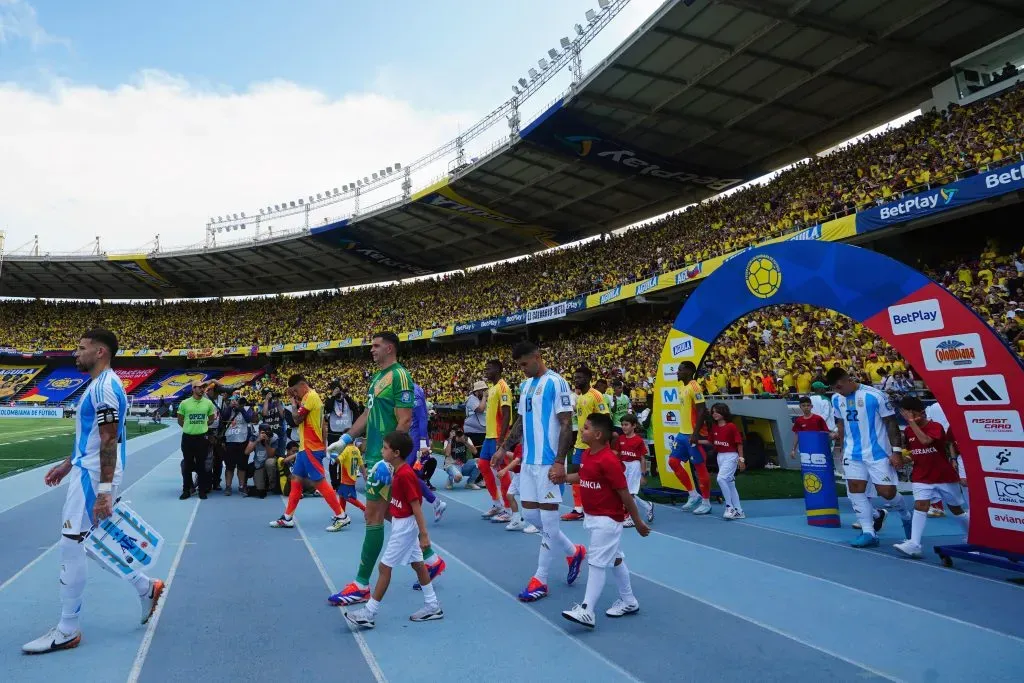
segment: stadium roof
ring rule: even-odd
[[[7,255],[0,273],[0,295],[82,298],[163,298],[258,294],[349,286],[462,268],[522,254],[616,228],[702,198],[826,148],[912,109],[931,97],[931,87],[950,75],[950,62],[1024,26],[1024,9],[1015,0],[789,0],[670,0],[565,97],[489,155],[458,167],[446,180],[365,214],[292,234],[237,245],[130,256]]]

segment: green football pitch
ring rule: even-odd
[[[66,457],[71,453],[74,437],[75,425],[73,419],[0,418],[0,477],[45,463],[57,461]],[[138,421],[132,420],[127,423],[128,439],[161,429],[167,424],[154,424],[148,420]]]

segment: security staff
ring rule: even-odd
[[[192,396],[183,400],[178,409],[177,420],[182,429],[181,449],[183,456],[182,470],[183,490],[180,499],[185,500],[190,497],[193,483],[192,472],[198,473],[199,499],[206,499],[210,486],[210,474],[206,467],[206,459],[209,446],[207,434],[217,412],[213,403],[204,393],[205,387],[201,381],[192,381]]]

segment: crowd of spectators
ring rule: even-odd
[[[894,197],[921,186],[954,181],[958,173],[1003,162],[1024,152],[1024,87],[966,106],[922,114],[909,122],[792,167],[767,182],[695,205],[633,230],[512,262],[411,283],[295,297],[129,304],[70,302],[0,302],[0,340],[6,345],[24,348],[60,348],[69,346],[69,331],[99,325],[118,330],[124,348],[198,348],[327,340],[364,335],[383,328],[404,331],[497,316],[641,279],[655,273],[694,263]]]

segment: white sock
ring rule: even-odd
[[[912,509],[907,506],[903,495],[898,492],[893,499],[887,502],[887,507],[896,511],[902,520],[910,520],[912,516]]]
[[[966,511],[959,515],[953,515],[954,519],[956,519],[961,525],[965,534],[968,532],[969,524],[969,513]]]
[[[61,559],[60,585],[61,617],[58,627],[63,633],[71,634],[79,630],[79,618],[87,575],[85,550],[81,543],[62,535],[59,543]]]
[[[547,534],[549,541],[549,548],[555,550],[560,549],[565,556],[572,556],[576,551],[576,547],[566,535],[560,529],[560,516],[558,510],[540,510],[540,515],[543,525],[542,534]]]
[[[872,536],[876,536],[873,525],[872,507],[865,493],[855,493],[849,492],[848,494],[855,513],[861,525],[861,532]]]
[[[650,511],[653,506],[653,504],[641,498],[638,494],[634,494],[633,497],[636,504],[639,509],[643,511],[644,516],[649,515]]]
[[[540,530],[543,526],[540,510],[536,508],[531,509],[523,508],[522,513],[523,519]]]
[[[148,597],[152,584],[150,577],[139,571],[137,571],[129,577],[129,581],[136,589],[140,598]]]
[[[542,583],[547,584],[548,578],[548,573],[552,557],[547,536],[543,531],[540,532],[541,541],[538,558],[538,566],[534,576]]]
[[[593,612],[602,592],[606,581],[606,568],[590,565],[588,568],[588,575],[583,606]]]
[[[927,519],[927,512],[915,510],[913,512],[912,519],[911,542],[920,547]]]
[[[635,603],[636,599],[632,591],[630,579],[630,573],[623,558],[621,563],[612,567],[612,572],[617,585],[620,599],[631,604]]]
[[[367,611],[373,616],[375,617],[378,613],[381,607],[381,603],[371,597],[366,606]]]
[[[420,586],[424,597],[425,604],[429,606],[436,606],[438,603],[435,591],[431,582]]]

